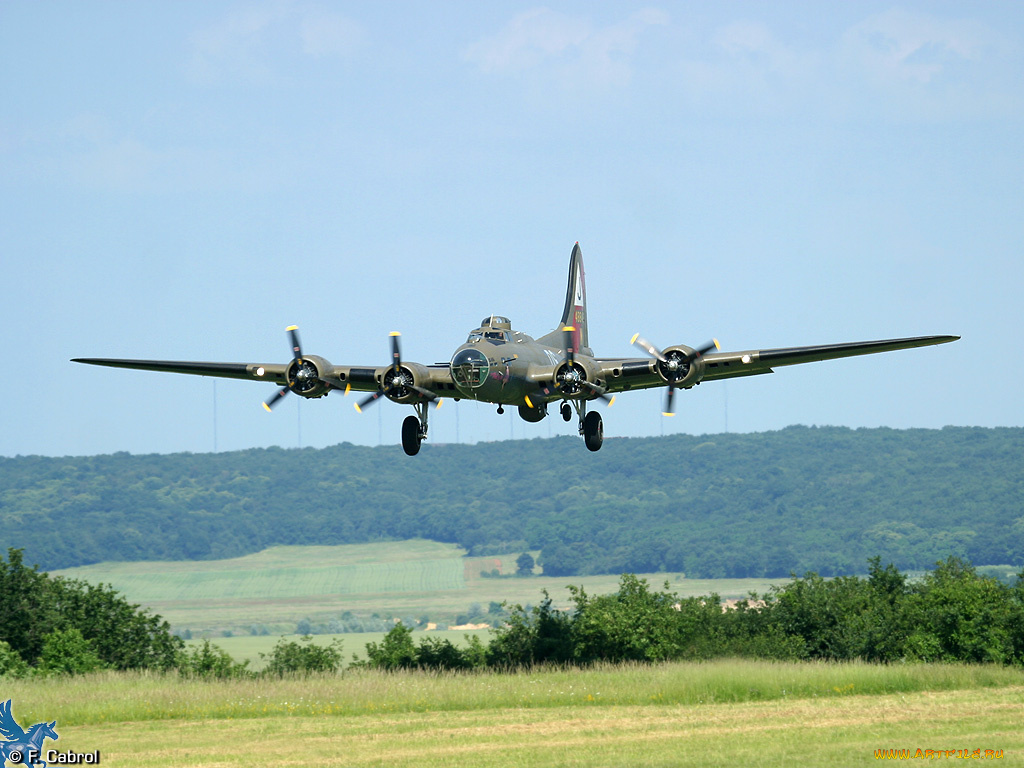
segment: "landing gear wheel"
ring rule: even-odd
[[[603,443],[603,422],[600,413],[594,411],[587,413],[584,419],[583,426],[584,437],[586,446],[589,450],[595,452],[599,450]]]
[[[422,438],[420,432],[420,420],[415,416],[409,416],[403,421],[402,430],[402,443],[405,453],[410,456],[416,455],[419,451]]]
[[[560,408],[560,413],[562,417],[565,422],[569,422],[572,417],[572,411],[571,407],[568,402],[563,402]]]

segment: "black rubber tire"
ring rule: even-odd
[[[565,422],[569,422],[572,417],[572,413],[571,406],[567,402],[563,402],[562,406],[560,408],[560,413],[562,417]]]
[[[419,452],[421,443],[419,419],[415,416],[409,416],[403,421],[402,430],[402,443],[405,453],[410,456],[414,456]]]
[[[583,426],[584,428],[584,436],[586,447],[591,451],[599,451],[603,443],[603,422],[600,413],[592,411],[585,415]]]

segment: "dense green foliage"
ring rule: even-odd
[[[178,655],[177,664],[179,673],[184,677],[207,679],[223,679],[245,677],[249,674],[248,662],[236,662],[227,651],[212,643],[207,639],[200,644],[184,650]]]
[[[411,460],[395,446],[372,448],[344,444],[321,450],[258,449],[233,454],[0,458],[0,546],[18,546],[48,569],[112,560],[199,559],[234,557],[278,544],[335,544],[418,538],[462,544],[472,555],[537,550],[546,575],[674,571],[697,577],[779,577],[813,570],[825,576],[857,572],[875,554],[902,569],[920,569],[951,555],[982,565],[1024,562],[1024,429],[945,428],[939,431],[794,427],[769,433],[608,440],[600,454],[588,453],[572,438],[461,445],[427,445]]]
[[[326,646],[314,644],[310,635],[303,635],[299,641],[286,640],[282,637],[275,645],[270,654],[260,654],[262,659],[266,661],[265,674],[277,676],[334,672],[341,668],[343,662],[342,643],[337,640]]]
[[[399,621],[388,633],[379,644],[374,642],[366,643],[366,659],[354,665],[390,671],[405,669],[465,670],[484,666],[487,652],[478,637],[467,635],[468,646],[461,648],[456,646],[447,639],[427,636],[421,638],[418,645],[414,642],[412,629]]]
[[[883,568],[874,558],[868,578],[842,577],[827,580],[812,572],[724,609],[717,595],[682,599],[666,586],[659,592],[633,575],[623,575],[617,593],[592,597],[572,586],[574,608],[566,611],[553,608],[547,595],[536,608],[512,607],[508,620],[497,630],[487,649],[446,647],[444,656],[431,656],[427,639],[415,648],[411,630],[398,624],[380,644],[368,644],[368,666],[386,669],[419,667],[453,669],[489,666],[507,670],[543,664],[588,665],[597,662],[653,662],[741,656],[767,659],[889,662],[904,661],[1024,664],[1024,579],[1012,587],[980,574],[961,560],[949,558],[913,584],[891,565]]]
[[[10,548],[6,562],[0,557],[0,673],[16,675],[37,671],[47,673],[80,673],[102,668],[125,669],[168,669],[176,666],[183,645],[181,640],[171,635],[168,623],[130,603],[109,587],[55,577],[26,566],[20,550]]]
[[[486,646],[474,635],[461,648],[445,638],[421,636],[417,645],[411,628],[398,622],[379,643],[366,644],[366,659],[352,665],[391,671],[403,669],[455,670],[528,668],[538,665],[587,666],[595,663],[652,662],[739,657],[763,659],[890,662],[905,661],[1024,665],[1024,572],[1011,585],[982,574],[966,562],[951,556],[916,581],[873,557],[868,577],[844,576],[828,579],[811,572],[731,605],[723,605],[718,595],[682,598],[665,583],[660,592],[633,574],[624,574],[615,593],[590,597],[583,588],[570,586],[573,608],[556,609],[546,591],[537,607],[505,606],[505,618]],[[188,650],[170,634],[166,623],[128,604],[113,591],[46,575],[22,563],[20,550],[10,550],[7,562],[0,561],[0,676],[21,677],[32,674],[79,674],[106,668],[177,669],[185,677],[214,679],[251,677],[255,674],[208,640]],[[308,634],[297,641],[281,638],[270,654],[260,654],[267,666],[259,675],[276,677],[339,672],[342,666],[342,644],[316,645]]]

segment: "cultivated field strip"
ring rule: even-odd
[[[104,563],[53,572],[57,575],[111,585],[132,602],[143,605],[166,618],[176,628],[187,628],[194,632],[248,632],[253,625],[267,626],[272,633],[291,632],[302,617],[325,623],[347,611],[362,616],[427,616],[440,623],[450,622],[474,604],[486,607],[492,602],[536,604],[547,590],[555,605],[563,610],[571,605],[568,585],[581,586],[591,595],[614,592],[618,589],[619,575],[512,578],[483,578],[480,573],[496,570],[506,576],[515,572],[517,553],[470,558],[456,545],[420,540],[352,545],[275,547],[239,558],[201,561]],[[655,588],[667,580],[682,597],[715,593],[725,597],[741,597],[752,591],[764,592],[772,585],[770,580],[694,580],[666,573],[646,575]]]
[[[302,567],[288,567],[269,570],[216,570],[202,568],[203,563],[197,563],[195,572],[109,574],[108,583],[134,601],[146,604],[167,601],[251,599],[273,597],[278,599],[322,595],[460,590],[466,587],[462,562],[456,558],[446,559]]]

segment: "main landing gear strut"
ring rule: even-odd
[[[413,456],[419,452],[421,443],[427,436],[427,424],[428,402],[414,403],[416,415],[407,417],[403,422],[402,429],[402,445],[406,455]]]

